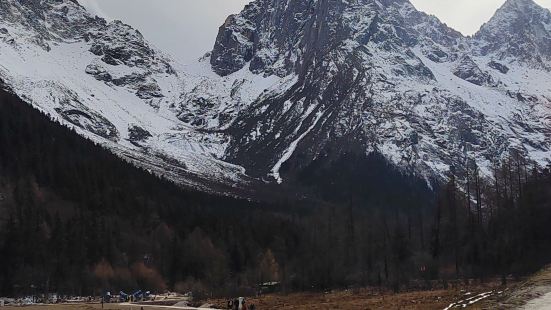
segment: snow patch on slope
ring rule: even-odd
[[[312,124],[295,140],[290,144],[288,148],[284,151],[281,157],[271,170],[271,175],[277,182],[279,184],[283,183],[283,179],[281,177],[279,172],[283,164],[291,157],[299,143],[313,130],[321,118],[325,113],[322,111],[318,111],[314,117]],[[313,111],[317,106],[311,104],[308,108],[303,119],[301,121],[295,132],[298,132],[302,126],[304,120],[310,116]]]

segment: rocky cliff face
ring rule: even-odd
[[[444,175],[451,165],[461,169],[467,161],[476,161],[487,174],[493,162],[514,149],[543,164],[551,157],[551,79],[548,42],[549,12],[529,0],[509,0],[473,39],[463,36],[433,17],[419,11],[406,0],[258,0],[251,3],[239,14],[229,17],[221,27],[212,52],[193,64],[182,66],[149,45],[138,31],[120,22],[109,22],[90,15],[74,0],[5,0],[0,3],[0,77],[22,98],[125,158],[176,181],[206,189],[225,191],[254,184],[284,182],[315,160],[334,157],[347,151],[382,154],[388,161],[404,170],[432,179]]]
[[[302,75],[313,62],[337,49],[344,47],[350,43],[365,45],[369,43],[379,44],[386,50],[412,47],[419,44],[428,49],[435,48],[431,52],[445,56],[437,51],[437,45],[455,46],[462,38],[459,33],[445,26],[436,19],[418,11],[407,1],[381,1],[369,0],[351,1],[330,0],[292,1],[260,0],[249,4],[241,14],[229,17],[221,28],[210,59],[214,71],[221,75],[227,75],[237,71],[246,66],[254,73],[283,76],[293,73]]]

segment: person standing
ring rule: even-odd
[[[239,307],[238,305],[238,310],[247,310],[246,301],[244,297],[239,297],[238,301]]]

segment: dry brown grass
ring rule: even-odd
[[[246,302],[255,304],[258,310],[272,309],[285,310],[322,310],[345,309],[356,310],[379,309],[420,309],[425,310],[438,309],[442,310],[452,303],[462,299],[466,291],[476,294],[489,291],[497,288],[499,284],[491,283],[465,286],[444,290],[440,290],[407,292],[395,294],[387,292],[381,293],[377,291],[365,289],[355,293],[348,291],[338,291],[326,293],[300,293],[284,295],[280,294],[275,294],[263,296],[259,298],[248,298]],[[227,304],[225,300],[218,299],[206,301],[222,308]],[[474,305],[471,309],[477,309],[478,305]]]

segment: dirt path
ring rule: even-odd
[[[551,266],[548,266],[537,273],[519,284],[514,285],[499,296],[494,296],[488,299],[484,304],[484,309],[551,309]]]
[[[541,310],[550,309],[551,305],[551,293],[547,293],[547,294],[532,300],[527,303],[524,307],[524,309],[537,310]]]

